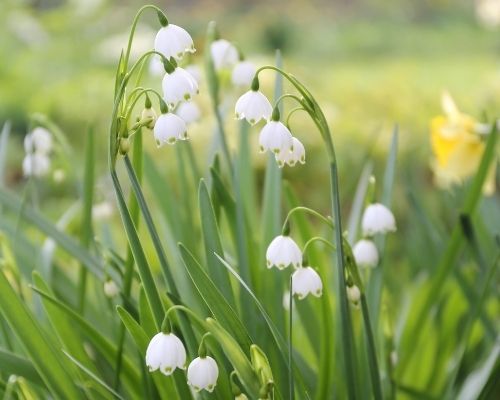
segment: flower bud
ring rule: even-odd
[[[352,285],[354,286],[347,286],[346,291],[347,289],[347,296],[349,300],[354,306],[358,306],[361,297],[361,293],[359,289],[356,285]]]

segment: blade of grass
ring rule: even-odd
[[[9,140],[11,126],[10,121],[4,123],[0,136],[0,187],[5,187],[5,171],[7,160],[8,139]]]
[[[28,380],[40,386],[45,387],[45,383],[30,360],[0,348],[0,370],[7,375],[16,375],[25,377]]]

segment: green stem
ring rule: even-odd
[[[288,351],[289,361],[288,369],[289,373],[289,386],[290,384],[289,392],[290,400],[294,399],[294,385],[293,362],[293,338],[292,334],[293,330],[293,292],[292,288],[293,282],[293,274],[290,278],[289,303],[289,347]]]
[[[325,244],[329,247],[334,251],[336,251],[336,246],[329,241],[321,237],[317,236],[313,237],[306,242],[303,248],[302,253],[305,255],[307,251],[311,244],[317,242],[321,242]]]
[[[316,211],[310,208],[302,206],[298,206],[293,208],[288,212],[288,213],[283,224],[282,232],[283,231],[284,231],[292,215],[297,212],[303,212],[308,213],[318,218],[331,228],[335,228],[332,220],[325,217],[323,215]]]

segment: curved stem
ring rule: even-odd
[[[127,122],[137,102],[143,94],[152,93],[156,95],[161,102],[162,98],[162,97],[160,93],[154,89],[150,88],[146,88],[148,89],[143,89],[140,92],[134,99],[128,107],[125,116],[125,122]]]
[[[295,112],[300,111],[307,111],[304,107],[300,106],[302,107],[297,107],[292,109],[288,114],[286,120],[286,126],[289,127],[289,121],[291,117]]]
[[[302,253],[305,254],[310,246],[314,243],[317,242],[321,242],[325,244],[329,247],[334,251],[336,251],[336,246],[329,241],[321,237],[317,236],[315,236],[308,240],[304,245]]]
[[[282,101],[287,98],[291,98],[295,100],[303,107],[306,105],[303,103],[303,99],[302,99],[297,96],[293,94],[286,93],[278,97],[278,98],[275,102],[275,107]]]
[[[173,305],[166,311],[165,315],[165,319],[169,318],[170,313],[174,311],[182,311],[192,318],[199,324],[204,327],[204,321],[190,309],[182,305]]]
[[[143,12],[149,9],[152,9],[156,11],[165,15],[162,10],[158,7],[154,5],[145,5],[139,9],[134,18],[131,28],[127,45],[127,48],[125,53],[124,60],[125,70],[127,69],[129,57],[130,55],[133,38],[134,36],[138,21]]]
[[[294,385],[293,362],[293,338],[292,334],[293,328],[292,330],[293,324],[293,292],[292,288],[293,282],[293,275],[291,275],[290,278],[289,303],[289,312],[290,310],[289,319],[289,347],[288,351],[289,361],[289,383],[290,387],[289,388],[290,400],[294,399]]]
[[[299,206],[292,208],[288,213],[283,224],[282,231],[285,231],[286,227],[289,222],[289,220],[294,213],[299,211],[308,213],[318,218],[328,226],[333,229],[335,227],[333,221],[330,219],[324,216],[318,212],[310,208],[302,206]]]

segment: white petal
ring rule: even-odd
[[[165,27],[162,27],[158,32],[155,38],[154,46],[155,50],[163,54],[168,60],[172,57],[178,60],[180,60],[186,52],[194,53],[195,51],[192,38],[186,30],[174,24],[170,24]]]
[[[160,348],[162,339],[165,334],[161,332],[153,337],[150,342],[147,348],[145,360],[148,367],[151,372],[157,370],[160,366],[162,358],[162,353],[161,355]]]
[[[259,91],[254,91],[250,90],[241,96],[236,102],[235,109],[236,118],[241,119],[245,118],[250,124],[254,125],[262,119],[268,120],[270,118],[272,111],[272,107],[268,99]]]
[[[309,294],[311,294],[317,297],[320,297],[322,293],[322,288],[323,288],[320,276],[318,274],[313,268],[309,267],[301,267],[296,270],[292,276],[292,294],[298,295],[299,299],[303,299],[305,297]]]
[[[235,65],[238,61],[239,56],[237,50],[231,43],[224,39],[220,39],[212,42],[210,50],[215,70],[220,70],[226,68],[230,68]]]
[[[189,102],[181,102],[175,111],[176,114],[186,122],[186,124],[190,124],[199,120],[201,116],[201,112],[198,106],[193,100]]]
[[[174,144],[178,140],[187,139],[187,128],[185,122],[181,118],[176,115],[172,113],[166,113],[159,116],[155,124],[154,129],[154,136],[158,146],[161,147],[164,143],[170,144]]]
[[[50,132],[44,128],[40,127],[36,127],[32,132],[25,136],[24,142],[24,146],[26,153],[30,153],[35,152],[47,155],[52,149],[52,136]]]
[[[379,259],[378,251],[376,246],[372,240],[362,239],[357,242],[353,247],[353,254],[356,262],[358,266],[363,267],[374,267],[378,265]]]
[[[218,377],[218,373],[219,373],[217,364],[213,358],[208,356],[204,358],[199,357],[193,360],[190,364],[187,371],[188,383],[190,385],[197,391],[203,390],[204,389],[210,392],[214,390]]]
[[[293,139],[292,135],[286,126],[279,121],[270,121],[262,128],[259,138],[259,143],[261,151],[270,151],[278,155],[282,152],[291,152],[293,148]]]
[[[167,103],[169,107],[174,108],[179,102],[191,100],[198,92],[198,83],[188,72],[181,68],[177,67],[172,73],[166,73],[163,79],[162,84],[165,102]]]
[[[50,160],[46,154],[40,153],[32,153],[26,155],[23,160],[22,167],[24,176],[31,176],[42,177],[47,175],[50,169]]]
[[[385,206],[379,203],[375,203],[369,205],[365,210],[362,219],[362,224],[363,234],[366,236],[371,236],[378,233],[384,233],[396,231],[396,226],[395,219],[391,211]]]
[[[293,151],[282,151],[275,155],[276,160],[278,163],[279,167],[283,167],[286,163],[287,164],[292,167],[296,165],[297,161],[304,165],[305,161],[305,149],[303,145],[297,138],[293,137],[292,139]]]
[[[267,267],[270,268],[275,265],[279,269],[283,269],[287,267],[291,264],[297,269],[302,263],[302,252],[296,243],[288,236],[284,236],[280,235],[273,239],[266,252]]]

